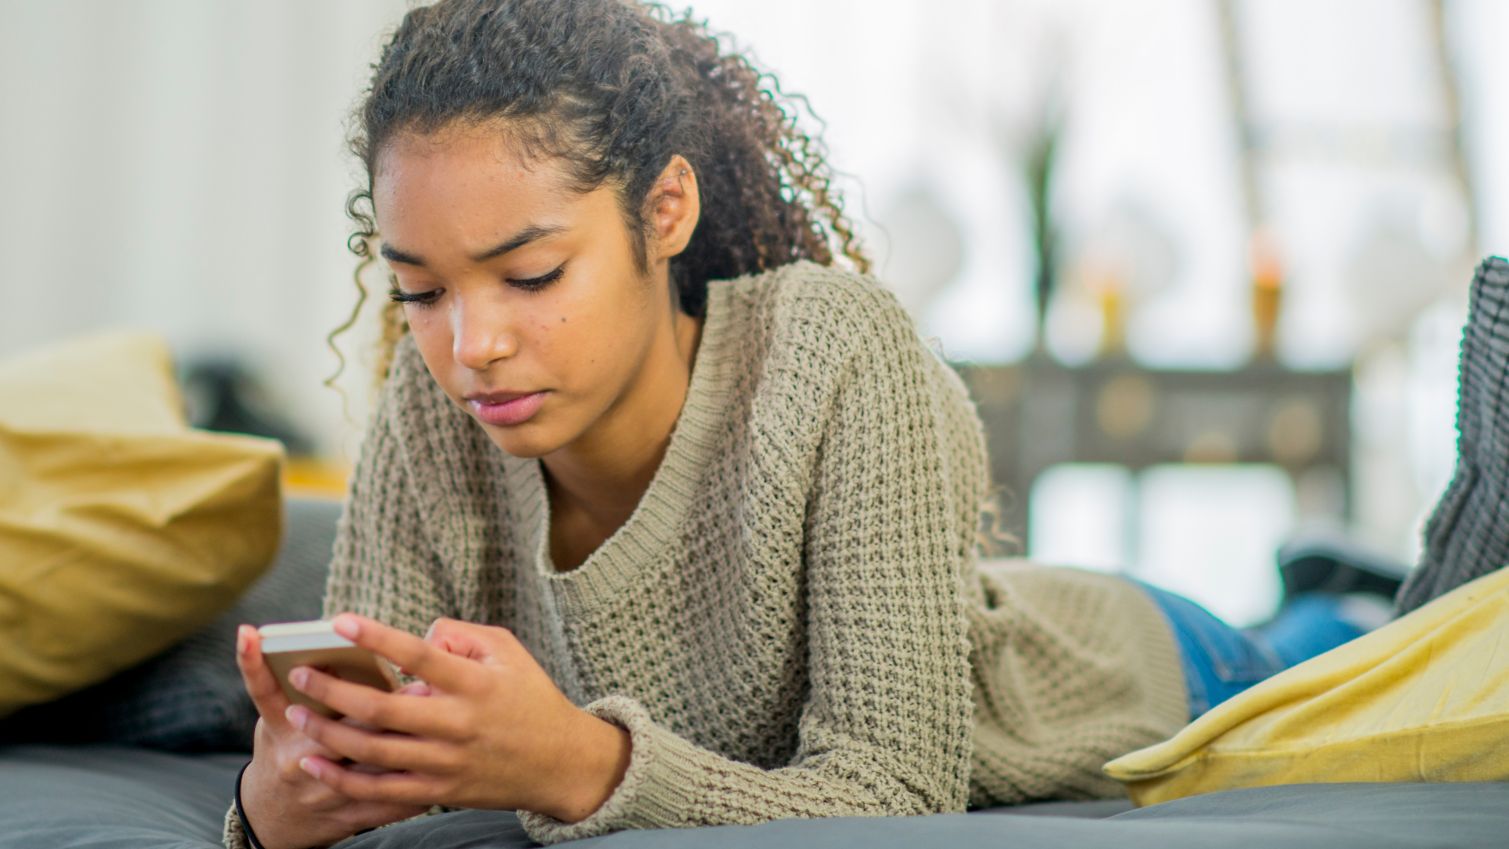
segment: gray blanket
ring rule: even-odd
[[[690,849],[705,847],[862,847],[866,849],[1005,847],[1031,849],[1215,847],[1219,849],[1446,849],[1501,849],[1509,845],[1509,784],[1310,785],[1222,792],[1132,811],[1123,802],[1061,803],[929,816],[782,820],[759,825],[623,832],[566,845]],[[0,745],[0,849],[211,849],[218,847],[221,822],[237,771],[248,755],[237,753],[181,754],[114,745]],[[405,822],[343,841],[339,849],[498,849],[532,846],[512,812],[466,811]]]
[[[97,685],[0,721],[0,849],[215,849],[238,769],[247,759],[257,715],[243,689],[232,653],[235,625],[316,617],[340,505],[296,499],[288,504],[287,534],[278,562],[233,608],[168,652]],[[1214,794],[1133,811],[1127,802],[1056,803],[927,817],[788,820],[759,825],[620,833],[573,844],[699,848],[708,846],[921,847],[1053,847],[1268,849],[1509,848],[1509,784],[1455,785],[1316,785]],[[399,824],[343,841],[341,849],[447,849],[532,846],[512,812],[466,811]]]

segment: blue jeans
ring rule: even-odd
[[[1148,593],[1163,612],[1175,636],[1190,697],[1190,716],[1192,720],[1224,701],[1268,677],[1364,634],[1364,629],[1340,617],[1340,596],[1316,593],[1299,595],[1286,603],[1274,619],[1257,628],[1238,629],[1222,621],[1200,605],[1180,595],[1131,578]]]

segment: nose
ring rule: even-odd
[[[469,299],[458,297],[452,301],[451,319],[453,339],[453,358],[460,365],[475,370],[484,370],[495,361],[516,355],[519,345],[517,335],[512,329],[509,317],[501,304],[490,304],[486,298],[476,297]]]

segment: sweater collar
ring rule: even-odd
[[[581,613],[617,597],[671,561],[666,552],[698,492],[701,479],[719,448],[720,424],[726,415],[732,380],[736,373],[737,346],[729,340],[731,287],[728,281],[709,282],[703,325],[683,407],[670,434],[667,449],[642,498],[627,520],[577,568],[563,573],[555,569],[549,553],[550,505],[539,458],[520,458],[511,464],[512,491],[520,495],[522,527],[532,532],[531,563],[525,570],[549,587],[563,614]]]

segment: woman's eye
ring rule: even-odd
[[[389,296],[392,301],[402,304],[412,304],[424,307],[433,305],[445,290],[439,288],[421,292],[404,292],[395,285],[390,288]],[[547,274],[531,278],[508,278],[507,282],[514,287],[529,292],[539,291],[562,277],[565,269],[564,263]]]
[[[430,306],[437,300],[441,291],[438,289],[413,293],[404,292],[395,287],[390,290],[389,296],[392,301],[402,304],[414,304],[420,306]]]
[[[509,277],[508,282],[515,287],[528,291],[537,291],[547,286],[557,280],[563,275],[565,267],[564,263],[552,271],[539,277],[518,279]]]

